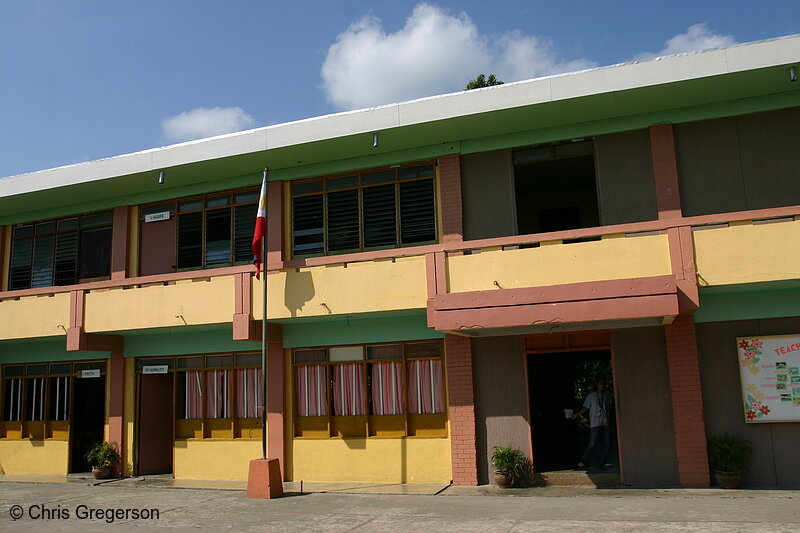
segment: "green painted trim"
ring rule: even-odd
[[[477,139],[465,140],[461,142],[461,154],[476,153],[554,141],[615,133],[645,128],[656,124],[671,123],[676,124],[781,109],[798,105],[798,93],[790,92],[692,107],[666,110],[622,117],[611,117],[588,122],[569,124],[528,131]]]
[[[275,170],[270,177],[275,180],[288,180],[308,178],[318,176],[392,165],[436,158],[440,156],[460,152],[460,142],[452,142],[442,144],[384,153],[379,153],[373,155],[314,164],[299,167]]]
[[[772,291],[778,291],[800,289],[800,279],[791,279],[789,280],[784,280],[768,282],[763,282],[723,285],[707,286],[699,286],[699,292],[701,296],[736,293],[746,293]]]
[[[126,337],[125,344],[124,357],[130,357],[162,356],[172,355],[259,350],[261,346],[260,342],[240,341],[233,341],[230,327],[223,330],[213,331],[177,332],[172,333],[160,331],[152,334],[143,334]]]
[[[118,206],[146,204],[183,198],[191,196],[259,185],[262,177],[261,173],[256,172],[223,179],[216,179],[178,187],[169,188],[159,187],[153,179],[153,190],[149,192],[79,203],[4,216],[0,216],[0,225],[11,225],[111,209]],[[431,159],[451,153],[460,153],[460,142],[447,143],[391,152],[378,153],[373,155],[273,170],[270,175],[270,181],[282,181],[307,178],[324,175]]]
[[[729,293],[700,293],[700,306],[693,316],[696,323],[757,319],[792,317],[800,317],[800,289],[786,289],[788,290],[773,291]]]
[[[283,324],[283,344],[285,348],[340,345],[444,338],[445,334],[428,327],[425,310],[419,312],[387,313],[385,317],[377,314],[364,318],[354,315],[349,318],[340,316],[323,321],[315,320],[304,321],[299,319]]]
[[[111,356],[109,352],[66,351],[66,342],[64,338],[56,341],[50,340],[32,340],[25,342],[0,342],[0,363],[50,362],[97,359],[105,359]]]

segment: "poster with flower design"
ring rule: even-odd
[[[745,421],[749,423],[768,422],[800,421],[800,335],[780,335],[737,338],[738,359],[742,386],[742,393]]]

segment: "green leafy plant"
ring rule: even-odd
[[[726,472],[740,472],[747,468],[752,451],[752,443],[747,440],[730,436],[726,431],[722,436],[709,439],[708,444],[709,460],[716,471]]]
[[[531,468],[531,462],[523,452],[510,445],[506,447],[501,447],[495,446],[491,461],[492,467],[498,472],[510,476],[513,482],[525,479],[529,476]]]
[[[111,466],[120,459],[117,450],[117,442],[102,442],[96,444],[86,453],[85,458],[90,465],[100,467]]]

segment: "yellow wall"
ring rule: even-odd
[[[297,439],[293,440],[292,466],[291,471],[287,471],[287,478],[296,481],[319,481],[448,483],[452,479],[450,439],[405,438],[391,439],[357,439]]]
[[[497,290],[496,280],[503,289],[557,285],[562,284],[666,275],[671,274],[668,240],[666,235],[608,239],[583,243],[546,245],[532,249],[486,251],[479,254],[448,257],[449,293],[486,290]]]
[[[693,231],[698,275],[698,281],[701,286],[734,284],[794,279],[800,278],[800,219],[788,222],[754,225],[749,224],[735,225],[724,228]]]
[[[87,293],[85,301],[85,331],[96,332],[171,326],[194,325],[231,322],[234,310],[234,276],[221,277],[205,278],[201,281],[178,281],[175,285],[157,286],[123,290],[117,289]]]
[[[69,442],[61,440],[8,440],[2,439],[0,443],[0,470],[5,474],[67,475],[68,470],[68,456]]]
[[[175,442],[174,457],[174,478],[179,479],[239,480],[247,480],[249,467],[249,461],[262,457],[261,440],[179,440]]]
[[[69,325],[70,316],[69,315],[70,297],[69,293],[62,293],[49,296],[34,296],[24,297],[17,300],[8,300],[0,301],[0,340],[18,338],[64,336]]]
[[[424,308],[426,304],[426,277],[424,255],[403,258],[372,261],[316,267],[294,269],[267,276],[269,283],[268,288],[269,318],[303,317],[416,308]],[[255,319],[261,319],[262,297],[261,283],[253,278],[253,314]]]
[[[131,358],[125,358],[125,370],[123,422],[123,432],[125,443],[125,453],[123,458],[123,465],[124,473],[127,477],[133,474],[133,465],[135,464],[134,447],[135,401],[135,359]]]

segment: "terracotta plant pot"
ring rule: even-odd
[[[717,483],[721,488],[728,489],[736,489],[740,487],[741,483],[741,472],[729,472],[715,471],[715,476]]]
[[[511,475],[497,471],[493,474],[495,475],[494,479],[497,486],[501,488],[511,488],[513,485],[513,479]]]
[[[92,473],[96,479],[106,479],[112,476],[112,466],[92,466]]]

